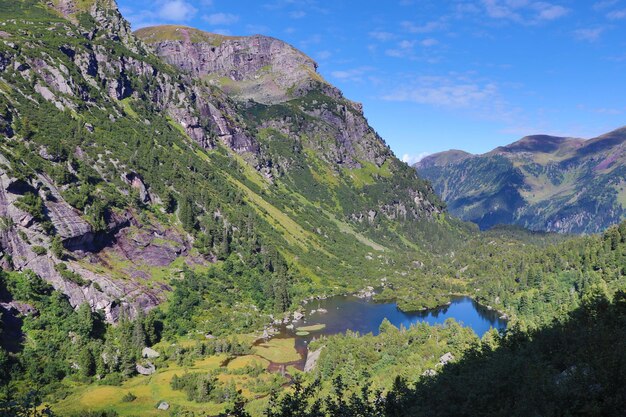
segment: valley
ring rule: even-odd
[[[0,0],[0,415],[11,417],[226,416],[287,416],[618,415],[623,403],[626,266],[626,223],[623,218],[622,129],[592,140],[533,136],[479,157],[456,150],[428,157],[415,169],[400,160],[367,120],[362,105],[348,98],[318,72],[318,63],[292,45],[267,35],[233,36],[206,32],[182,25],[148,25],[134,32],[114,0]]]

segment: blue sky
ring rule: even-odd
[[[301,0],[117,0],[122,12],[135,28],[166,23],[187,25],[213,32],[234,35],[262,34],[277,37],[299,48],[319,63],[319,71],[328,81],[342,89],[347,97],[364,104],[365,115],[398,156],[408,161],[414,161],[423,155],[453,148],[482,153],[530,134],[541,133],[580,137],[592,137],[626,124],[626,0],[571,1],[565,0],[536,1],[532,0]]]

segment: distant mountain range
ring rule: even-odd
[[[499,147],[485,154],[474,155],[456,149],[431,155],[414,165],[419,174],[432,182],[435,189],[447,203],[450,212],[462,219],[477,223],[484,230],[498,224],[517,224],[531,229],[567,233],[592,233],[601,231],[626,216],[626,126],[593,139],[568,138],[543,135],[528,136],[507,146]]]

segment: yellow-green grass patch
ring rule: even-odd
[[[166,401],[171,405],[180,405],[198,412],[216,415],[223,411],[225,404],[202,403],[202,404],[187,400],[186,394],[182,391],[172,389],[170,383],[174,375],[181,375],[187,372],[197,372],[208,371],[220,368],[223,362],[228,358],[224,355],[217,355],[208,357],[195,363],[192,367],[184,367],[170,364],[170,368],[165,368],[150,376],[137,376],[126,381],[120,387],[91,385],[78,390],[67,398],[52,407],[63,414],[94,410],[115,409],[121,416],[134,415],[148,416],[161,415],[156,407],[160,401]],[[125,402],[121,399],[129,393],[137,397],[133,402]]]
[[[295,329],[298,331],[307,332],[311,332],[323,330],[326,326],[325,324],[313,324],[313,325],[298,327]]]
[[[253,348],[254,353],[274,363],[284,363],[293,362],[301,359],[300,355],[295,348],[295,338],[274,338]]]
[[[241,369],[250,366],[256,367],[257,366],[261,366],[266,369],[269,365],[269,361],[266,359],[257,355],[247,355],[243,356],[237,357],[230,361],[227,366],[227,369],[232,370]]]

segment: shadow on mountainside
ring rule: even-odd
[[[623,415],[626,402],[626,293],[618,291],[612,304],[600,295],[588,301],[564,321],[528,334],[511,335],[503,340],[501,346],[492,350],[483,343],[483,348],[468,352],[458,363],[448,364],[439,374],[420,383],[413,389],[403,394],[404,413],[395,415],[430,416],[612,416]]]
[[[464,355],[458,362],[448,364],[432,377],[424,377],[412,387],[403,378],[397,378],[392,389],[385,395],[373,393],[365,386],[360,394],[347,395],[341,379],[334,380],[332,395],[318,398],[320,381],[304,388],[297,380],[292,391],[279,400],[273,399],[266,413],[268,417],[300,416],[305,417],[336,416],[386,417],[507,416],[623,416],[626,402],[626,292],[619,291],[611,303],[606,296],[606,291],[598,290],[585,297],[581,307],[559,322],[529,333],[513,332],[501,340],[487,338]]]

